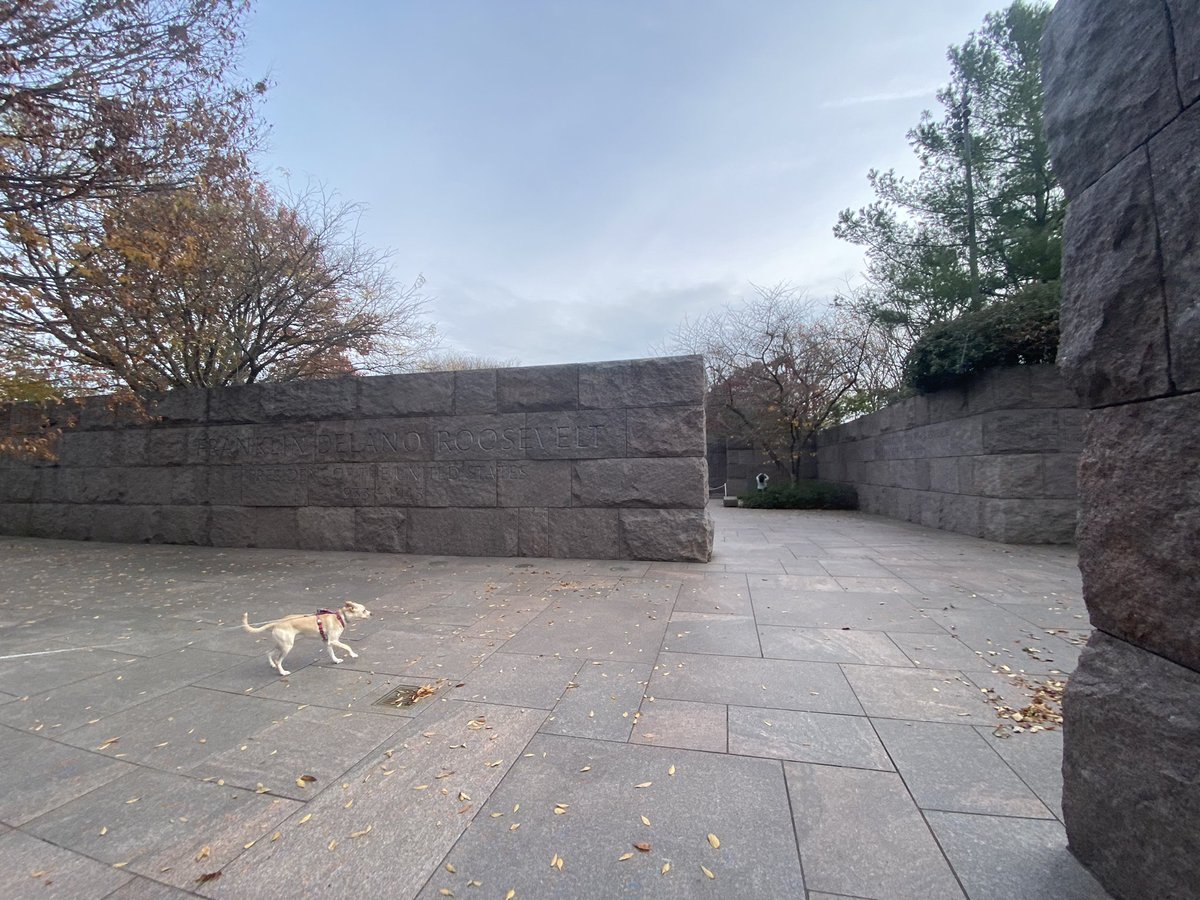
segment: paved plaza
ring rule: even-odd
[[[998,710],[1026,708],[1036,687],[1069,675],[1089,631],[1073,549],[1003,545],[861,514],[730,509],[716,505],[716,547],[711,564],[405,556],[0,539],[0,897],[243,897],[468,898],[713,897],[732,898],[1106,898],[1066,850],[1060,810],[1062,733],[1000,717]],[[300,638],[281,679],[267,663],[268,638],[240,630],[244,610],[254,622],[338,605],[349,599],[373,610],[344,637],[360,656],[334,666],[317,640]],[[411,705],[396,705],[395,693],[423,687],[434,692]]]

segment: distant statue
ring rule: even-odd
[[[757,491],[763,491],[766,489],[769,477],[766,473],[759,473],[756,478]]]

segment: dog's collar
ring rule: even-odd
[[[321,618],[324,615],[334,616],[338,621],[343,630],[346,626],[345,618],[339,610],[320,609],[316,614],[316,619],[318,631],[323,642],[329,643]]]

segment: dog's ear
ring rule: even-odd
[[[354,609],[356,604],[351,601],[346,601],[343,606],[347,609]]]

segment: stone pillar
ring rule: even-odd
[[[1059,0],[1043,42],[1046,129],[1054,164],[1070,201],[1064,237],[1062,335],[1058,362],[1089,410],[1079,474],[1080,512],[1078,538],[1084,595],[1095,630],[1065,695],[1064,812],[1070,848],[1116,898],[1200,897],[1200,0]]]

